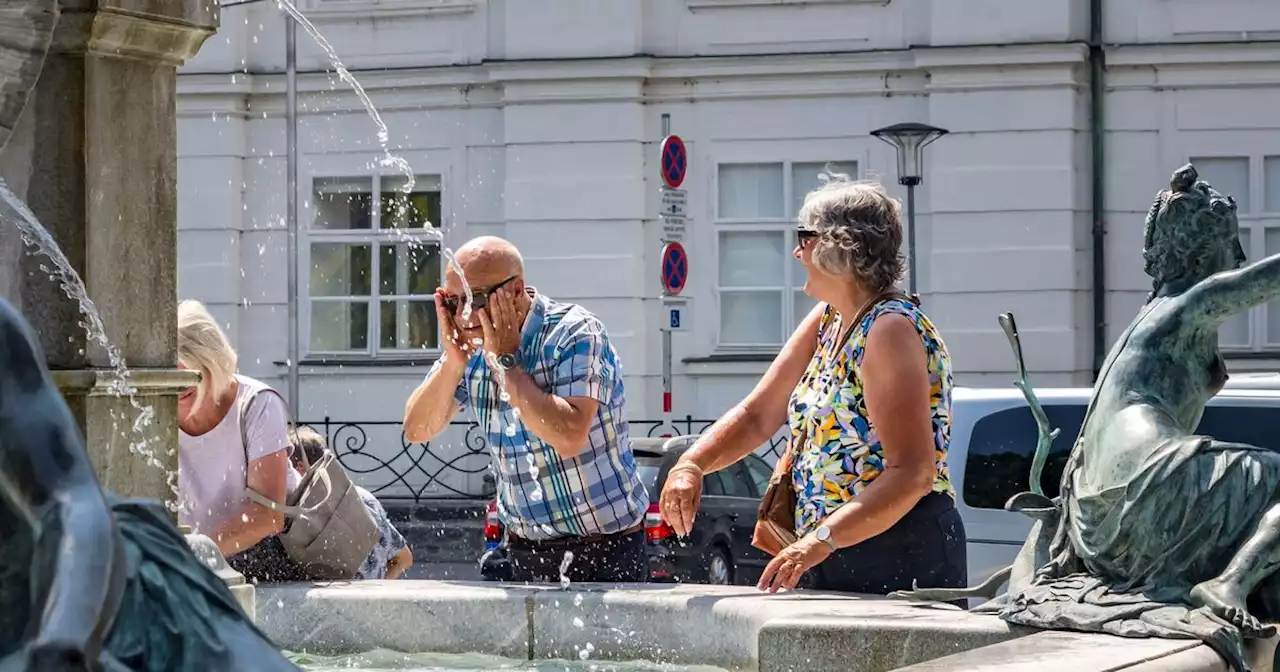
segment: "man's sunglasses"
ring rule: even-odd
[[[488,297],[518,277],[514,275],[487,289],[483,289],[472,288],[472,299],[471,306],[473,310],[487,307]],[[460,305],[465,304],[465,297],[449,296],[444,299],[444,307],[452,314],[456,314]]]
[[[796,229],[796,235],[798,242],[803,247],[807,242],[816,238],[820,235],[817,231],[810,229]]]

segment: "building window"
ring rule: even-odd
[[[1258,157],[1196,157],[1190,158],[1201,177],[1219,191],[1232,196],[1237,202],[1241,244],[1250,263],[1280,252],[1280,156]],[[1280,350],[1280,302],[1273,302],[1231,317],[1219,330],[1219,343],[1225,352],[1255,352]],[[1262,191],[1260,199],[1253,194],[1259,187]]]
[[[310,264],[308,277],[309,335],[308,342],[310,355],[344,355],[415,354],[438,349],[438,335],[433,294],[442,281],[441,253],[438,226],[441,214],[440,178],[429,176],[417,177],[411,193],[402,192],[407,180],[402,176],[373,176],[345,178],[316,178],[313,183],[314,218],[307,233]]]
[[[796,217],[806,194],[820,185],[819,175],[825,171],[857,176],[857,162],[843,162],[719,164],[718,168],[716,222],[718,266],[717,296],[719,309],[718,345],[723,349],[752,349],[773,350],[781,345],[816,303],[803,292],[805,272],[799,261],[794,259]]]

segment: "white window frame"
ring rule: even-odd
[[[1280,150],[1272,152],[1249,153],[1233,152],[1203,152],[1193,153],[1185,159],[1193,164],[1196,160],[1211,159],[1246,160],[1249,189],[1249,207],[1247,212],[1242,209],[1236,213],[1242,233],[1246,232],[1249,243],[1245,248],[1247,263],[1254,263],[1266,257],[1265,237],[1268,230],[1280,232],[1280,195],[1276,198],[1277,203],[1267,204],[1265,164],[1268,158],[1277,159],[1277,169],[1280,169]],[[1242,345],[1220,343],[1220,349],[1225,354],[1280,353],[1280,334],[1268,334],[1268,305],[1264,304],[1250,309],[1246,312],[1248,325],[1248,345]],[[1210,176],[1202,176],[1216,189],[1233,196],[1225,185],[1216,184]],[[1268,205],[1275,209],[1268,212]]]
[[[438,344],[435,348],[383,348],[380,344],[380,304],[384,300],[380,293],[380,245],[417,242],[436,247],[441,257],[439,283],[443,285],[445,268],[443,253],[446,244],[440,235],[413,230],[381,229],[383,180],[403,178],[403,174],[395,173],[349,171],[317,173],[310,176],[305,188],[306,217],[299,243],[300,342],[304,358],[312,359],[433,359],[439,357],[442,351]],[[317,302],[360,303],[357,297],[312,297],[310,284],[311,247],[318,243],[331,243],[352,245],[365,244],[370,247],[370,291],[366,329],[366,348],[362,350],[318,350],[311,347],[312,304]],[[315,204],[316,183],[328,179],[361,180],[371,178],[371,229],[339,230],[319,229],[314,226],[318,210]],[[447,207],[444,174],[424,172],[415,174],[415,191],[423,191],[421,185],[427,181],[433,182],[440,199],[440,219],[444,220]],[[398,301],[432,301],[434,295],[396,294],[393,298]],[[397,320],[397,330],[408,330],[407,318]],[[445,222],[433,222],[436,231],[445,231]]]
[[[782,326],[780,343],[767,344],[724,343],[721,328],[720,298],[723,291],[779,291],[777,287],[746,287],[720,288],[719,277],[720,237],[721,232],[784,232],[784,266],[782,293],[782,315],[788,325],[794,315],[796,292],[802,290],[803,282],[797,283],[793,275],[795,263],[790,256],[796,245],[795,232],[798,223],[795,217],[786,215],[795,199],[792,167],[797,164],[829,163],[833,165],[853,164],[855,170],[854,179],[865,179],[867,158],[865,152],[833,150],[830,154],[845,156],[841,159],[828,155],[821,158],[799,157],[778,158],[768,157],[722,156],[712,162],[712,186],[709,206],[712,224],[712,259],[714,312],[711,317],[714,321],[713,351],[720,354],[773,354],[778,352],[796,326]],[[722,218],[719,213],[720,173],[722,167],[733,165],[778,165],[782,166],[784,216],[776,218]]]
[[[399,18],[420,16],[465,14],[475,12],[478,0],[432,0],[428,2],[421,0],[307,0],[304,9],[308,18],[320,20],[343,19],[349,20],[359,17]]]

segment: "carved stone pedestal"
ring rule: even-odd
[[[150,424],[137,433],[131,428],[137,413],[127,397],[116,396],[112,388],[115,381],[113,372],[89,369],[52,371],[54,380],[85,434],[87,448],[102,486],[123,496],[138,496],[167,502],[174,499],[177,440],[176,394],[199,382],[199,374],[193,371],[176,369],[132,369],[128,378],[129,386],[136,390],[134,398],[142,408],[151,408],[153,415]],[[135,450],[130,444],[143,436],[148,440],[146,446]]]
[[[197,51],[218,26],[218,3],[207,0],[57,0],[59,10],[51,45],[36,84],[0,158],[0,173],[53,237],[85,285],[101,316],[108,337],[134,371],[131,383],[139,389],[139,403],[155,412],[145,435],[162,468],[147,465],[135,450],[140,438],[131,429],[139,413],[127,400],[109,395],[111,365],[105,349],[87,339],[79,308],[41,268],[52,263],[42,256],[27,256],[13,234],[0,235],[0,265],[7,275],[0,287],[34,327],[48,361],[83,433],[86,446],[104,486],[123,496],[172,500],[166,472],[177,470],[176,394],[195,381],[189,373],[176,371],[177,168],[176,69]]]

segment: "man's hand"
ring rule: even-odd
[[[461,342],[461,335],[457,327],[453,316],[445,305],[448,294],[443,288],[438,288],[434,295],[438,324],[441,337],[440,341],[446,357],[456,362],[465,362],[468,358],[467,352],[469,348]]]
[[[476,311],[483,330],[484,349],[492,355],[515,354],[519,348],[524,318],[517,309],[513,290],[504,287],[490,295],[487,306]]]

